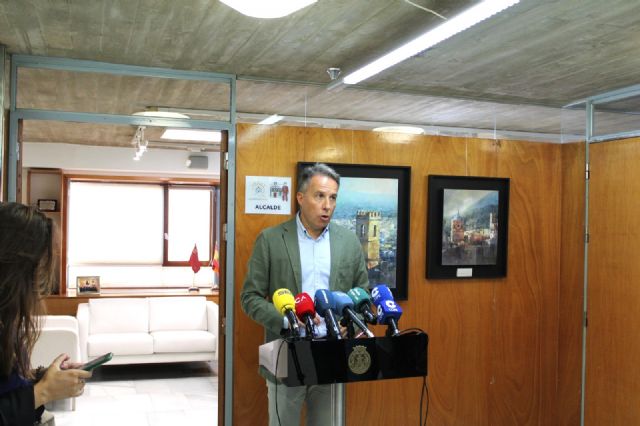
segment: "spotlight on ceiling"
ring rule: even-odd
[[[144,131],[146,127],[144,126],[138,126],[132,140],[132,144],[135,148],[135,154],[132,160],[139,161],[143,154],[147,151],[148,147],[148,141],[145,137]]]
[[[378,132],[395,133],[400,133],[418,135],[424,134],[424,130],[422,128],[410,126],[386,126],[382,127],[377,127],[372,130]]]
[[[278,18],[289,15],[316,2],[318,0],[220,0],[221,2],[243,14],[250,17],[265,19]]]

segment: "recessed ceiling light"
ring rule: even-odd
[[[397,133],[412,134],[417,135],[424,134],[424,130],[422,128],[410,126],[385,126],[383,127],[374,128],[373,131],[380,132]]]
[[[221,132],[212,130],[184,129],[169,128],[165,130],[161,137],[163,139],[186,141],[213,142],[221,142]]]
[[[174,118],[187,119],[191,118],[187,115],[175,112],[163,111],[139,111],[141,112],[136,112],[132,115],[143,116],[161,118]]]
[[[521,0],[484,0],[461,13],[394,50],[344,77],[343,84],[355,84],[366,79],[423,51],[457,34],[519,2]]]
[[[274,124],[282,120],[284,117],[277,114],[273,114],[259,122],[258,124],[265,125],[269,125]]]
[[[256,18],[277,18],[286,16],[311,4],[315,3],[318,0],[221,0],[221,2],[227,5],[245,15]]]

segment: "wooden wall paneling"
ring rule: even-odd
[[[500,144],[498,175],[511,177],[510,194],[508,264],[508,277],[494,287],[495,311],[494,344],[492,354],[492,372],[489,413],[493,416],[492,424],[547,425],[556,422],[557,377],[558,299],[560,223],[560,145],[517,142],[512,141]]]
[[[486,402],[477,396],[486,394],[488,360],[485,355],[491,342],[487,335],[490,330],[490,304],[485,287],[473,281],[426,281],[425,276],[426,238],[427,176],[431,174],[464,175],[468,173],[480,175],[491,175],[496,166],[494,149],[486,149],[486,144],[476,140],[381,134],[357,131],[354,147],[354,162],[388,165],[408,165],[412,167],[410,243],[409,300],[400,303],[404,310],[400,328],[419,327],[428,332],[431,340],[429,354],[430,373],[428,380],[431,399],[430,424],[481,424],[481,419],[486,416]],[[411,424],[419,420],[420,379],[412,379],[378,383],[349,384],[347,407],[348,424],[356,424],[360,421]],[[389,406],[401,406],[407,409],[384,412],[366,410],[377,398],[387,400]]]
[[[590,145],[591,172],[589,202],[589,229],[590,233],[588,275],[588,317],[585,410],[585,425],[637,425],[640,418],[640,374],[637,369],[640,358],[640,285],[640,265],[637,254],[640,250],[638,219],[640,215],[640,170],[637,165],[640,160],[640,138]]]
[[[427,330],[426,318],[421,318],[415,314],[420,291],[412,285],[417,279],[421,284],[424,280],[424,257],[425,245],[419,243],[424,241],[425,230],[424,215],[418,213],[426,211],[426,191],[424,176],[421,170],[422,166],[414,167],[421,163],[426,164],[430,162],[433,145],[426,137],[416,136],[354,131],[353,162],[359,164],[369,164],[403,166],[411,166],[411,193],[409,255],[409,299],[399,303],[403,309],[403,316],[400,321],[400,328],[418,327]],[[348,384],[346,394],[346,425],[373,424],[415,424],[419,419],[419,404],[422,379],[416,378],[381,382],[369,382]],[[377,336],[384,335],[385,327],[373,327]],[[401,409],[387,409],[390,407],[404,407]]]
[[[237,130],[238,149],[237,154],[236,225],[235,282],[235,328],[233,332],[235,337],[234,360],[234,425],[253,425],[266,424],[268,417],[266,383],[258,374],[258,346],[264,342],[264,329],[248,317],[240,307],[240,294],[255,239],[261,230],[280,223],[290,217],[281,215],[245,215],[245,176],[294,176],[297,161],[303,157],[304,129],[291,127],[238,125]]]
[[[264,227],[281,222],[283,218],[244,214],[244,177],[248,174],[292,174],[297,160],[412,166],[409,300],[401,303],[404,313],[400,323],[401,328],[420,327],[430,334],[429,382],[430,396],[429,425],[468,425],[553,424],[557,354],[560,187],[560,146],[534,143],[484,141],[431,136],[393,137],[370,132],[311,129],[301,130],[305,146],[302,150],[294,129],[260,130],[262,126],[239,126],[236,263],[237,289],[239,293],[255,236]],[[509,277],[503,280],[425,280],[427,180],[428,174],[507,176],[512,178],[512,195],[510,220]],[[420,379],[352,384],[347,385],[347,424],[411,424],[418,419]],[[266,391],[264,383],[257,374],[257,347],[262,341],[262,329],[242,313],[237,305],[234,403],[236,424],[266,423]],[[384,332],[383,327],[375,327],[377,335]]]
[[[558,408],[558,424],[562,426],[576,426],[580,424],[581,369],[582,363],[582,329],[584,258],[584,204],[585,182],[585,148],[584,142],[562,145],[562,168],[561,257],[559,291],[559,337],[558,360]]]
[[[353,130],[330,129],[314,128],[306,128],[304,131],[304,138],[303,142],[304,148],[304,158],[298,161],[315,162],[338,163],[352,163],[353,153]]]
[[[490,376],[493,321],[492,287],[496,284],[490,280],[426,280],[427,299],[415,306],[418,314],[424,305],[430,320],[428,331],[431,337],[429,382],[431,394],[430,423],[436,425],[486,425],[495,423],[495,419],[490,417],[488,403]],[[481,176],[494,176],[497,167],[496,152],[492,141],[442,138],[445,147],[456,146],[455,155],[449,154],[443,159],[448,168],[442,171],[442,160],[438,160],[425,171],[425,175],[434,174]]]

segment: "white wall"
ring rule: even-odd
[[[133,161],[134,147],[105,147],[55,143],[25,143],[23,145],[22,162],[23,168],[56,168],[64,171],[95,175],[136,175],[174,177],[199,177],[213,179],[220,178],[220,153],[195,153],[186,151],[150,148],[139,161]],[[131,270],[119,267],[103,268],[69,268],[67,275],[69,288],[75,288],[77,275],[100,275],[104,287],[131,286],[134,282],[136,286],[182,286],[187,287],[192,284],[209,287],[213,284],[214,274],[210,267],[205,267],[195,276],[189,267],[176,268],[176,267],[165,268],[152,266],[153,274],[146,270],[136,279]],[[190,155],[207,155],[209,169],[188,169],[185,163]],[[26,203],[27,173],[23,173],[23,184],[25,201]],[[125,280],[122,276],[125,272],[129,274]]]
[[[150,148],[139,161],[133,161],[134,147],[105,147],[55,143],[32,143],[24,142],[22,164],[24,168],[32,167],[57,168],[67,171],[76,171],[90,173],[132,174],[161,175],[169,177],[178,176],[187,176],[213,178],[219,178],[220,172],[220,152],[196,153],[180,150]],[[185,163],[190,155],[203,155],[209,157],[208,169],[188,169]]]

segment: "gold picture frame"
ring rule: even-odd
[[[77,290],[78,294],[100,294],[100,276],[79,276],[76,278]]]

